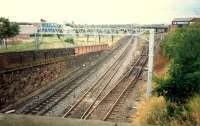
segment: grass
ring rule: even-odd
[[[46,37],[40,38],[40,49],[44,49],[61,48],[71,47],[80,46],[94,45],[99,44],[107,44],[111,45],[115,42],[119,40],[121,38],[116,36],[113,43],[111,41],[111,37],[101,37],[101,41],[100,43],[98,37],[90,37],[88,42],[87,43],[87,38],[85,36],[75,37],[74,40],[74,44],[70,43],[64,42],[64,38],[63,40],[58,39],[55,35],[54,37]],[[35,50],[35,43],[34,38],[30,38],[32,39],[25,40],[23,41],[18,44],[8,45],[8,48],[0,48],[0,53],[7,52],[20,51],[31,50]]]
[[[169,126],[200,126],[200,96],[198,95],[193,97],[192,97],[185,106],[190,110],[188,110],[186,111],[186,115],[188,115],[188,117],[187,118],[183,120],[179,119],[173,119],[173,120],[171,119],[169,123]]]
[[[142,103],[138,109],[134,119],[133,122],[135,124],[154,125],[173,126],[200,126],[200,96],[195,96],[185,105],[183,110],[180,111],[176,108],[178,108],[178,106],[172,103],[167,103],[163,97],[160,97],[154,96],[148,101],[146,101]],[[169,105],[171,105],[175,107],[175,115],[170,115],[167,113],[167,109]]]
[[[11,52],[15,51],[28,50],[33,50],[35,47],[35,43],[34,42],[30,42],[28,43],[24,43],[13,45],[8,45],[8,49],[4,48],[2,48],[1,47],[0,52]]]
[[[144,101],[140,106],[137,111],[136,115],[133,121],[135,123],[148,125],[146,124],[157,125],[158,125],[162,116],[162,111],[163,113],[164,108],[166,108],[166,103],[163,97],[157,97],[153,96],[155,97],[151,97],[151,99],[147,101]]]
[[[189,107],[191,114],[191,115],[193,119],[193,121],[195,121],[198,126],[200,126],[200,96],[198,95],[196,96],[195,96],[188,102],[187,106]]]

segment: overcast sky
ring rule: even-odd
[[[38,22],[42,18],[48,21],[61,23],[65,21],[71,22],[72,20],[76,23],[87,24],[114,24],[137,23],[141,24],[160,23],[170,23],[174,17],[187,17],[200,16],[200,0],[0,0],[0,16],[6,17],[13,21],[34,22]]]

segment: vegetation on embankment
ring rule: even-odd
[[[140,120],[142,123],[159,125],[180,126],[196,126],[200,125],[200,65],[200,24],[194,24],[187,27],[177,29],[175,32],[170,32],[161,43],[161,48],[163,53],[165,57],[169,59],[169,64],[165,74],[161,76],[156,76],[155,78],[154,96],[150,100],[145,103],[145,108],[140,116]]]

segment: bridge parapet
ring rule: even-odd
[[[86,120],[74,119],[70,119],[55,117],[45,117],[26,115],[16,115],[0,114],[0,125],[5,126],[40,126],[135,126],[132,124],[124,123],[120,123],[108,122],[96,120]]]

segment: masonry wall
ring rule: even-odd
[[[64,57],[75,55],[80,55],[92,52],[96,52],[108,49],[108,45],[106,44],[102,44],[102,45],[84,46],[77,47],[73,48],[69,48],[53,49],[45,50],[33,51],[15,52],[4,53],[0,53],[0,73],[3,73],[7,71],[11,71],[14,69],[22,69],[28,67],[36,66],[38,65],[51,63],[55,62],[60,61],[59,58],[61,59]]]
[[[0,73],[0,109],[4,108],[8,105],[15,103],[18,100],[43,87],[53,83],[50,83],[75,69],[75,68],[83,66],[83,64],[88,65],[89,65],[101,55],[102,50],[106,49],[107,47],[105,48],[101,47],[97,46],[99,47],[92,47],[98,49],[96,52],[92,52],[89,48],[93,48],[91,47],[79,47],[78,50],[85,50],[84,52],[78,51],[76,54],[72,55],[51,58],[52,62],[48,62],[44,60],[38,63],[34,66],[34,62],[33,61],[32,67],[24,67],[26,68],[17,67],[20,69],[12,69],[11,71],[7,71]],[[15,62],[6,62],[11,66]],[[30,62],[23,62],[22,67],[24,63],[25,64],[32,63]],[[16,66],[20,66],[19,64]]]

